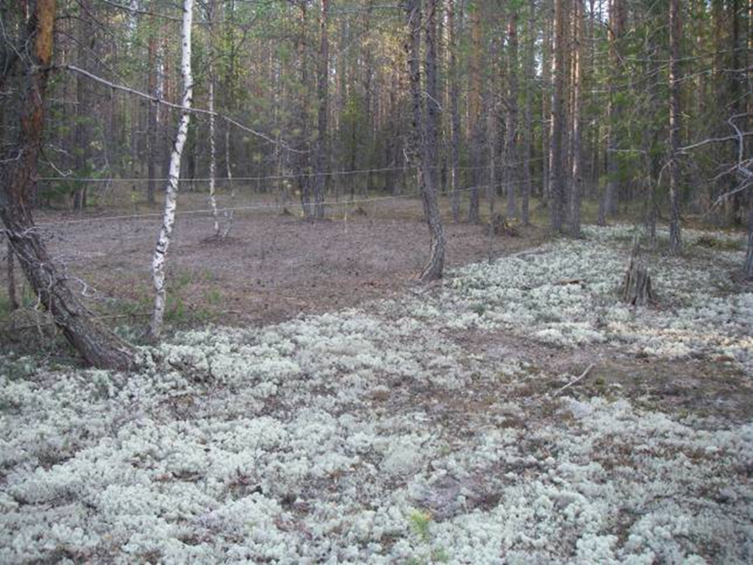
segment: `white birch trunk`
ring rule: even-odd
[[[191,65],[191,38],[194,0],[184,0],[183,7],[181,72],[183,83],[182,107],[178,131],[171,155],[168,182],[166,188],[163,222],[155,249],[152,263],[153,281],[155,293],[155,300],[150,329],[150,334],[153,339],[159,338],[162,332],[166,302],[166,258],[174,227],[177,205],[177,197],[182,153],[186,140],[190,117],[193,89],[193,81]]]

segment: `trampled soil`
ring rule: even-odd
[[[172,298],[167,318],[178,326],[210,321],[227,325],[263,324],[292,318],[299,314],[329,311],[384,297],[412,285],[428,257],[429,239],[426,224],[420,220],[420,202],[401,200],[365,206],[366,215],[355,213],[347,207],[334,210],[331,218],[313,223],[275,210],[237,213],[228,239],[212,240],[212,221],[205,215],[179,215],[169,255],[168,293]],[[46,214],[37,220],[41,223],[73,221],[46,226],[54,255],[68,267],[70,273],[85,280],[94,290],[88,289],[92,308],[102,315],[125,316],[124,311],[146,323],[152,297],[150,273],[151,258],[161,219],[157,216],[135,219],[111,219],[91,217],[85,223],[70,215]],[[520,237],[495,237],[490,243],[485,225],[446,223],[447,267],[457,266],[515,252],[542,242],[545,230],[533,227],[519,230]]]

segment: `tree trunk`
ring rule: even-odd
[[[147,199],[149,206],[154,206],[156,202],[155,196],[158,152],[157,149],[158,103],[150,101],[148,107],[147,136],[147,177]],[[157,75],[159,72],[158,65],[157,48],[158,40],[155,29],[156,25],[152,20],[149,25],[151,26],[148,48],[148,82],[149,94],[153,96],[159,96]]]
[[[543,165],[542,172],[541,204],[545,206],[549,203],[551,191],[551,164],[550,160],[551,146],[551,127],[552,75],[552,52],[553,6],[546,2],[542,27],[542,106],[542,129],[541,144]]]
[[[90,154],[91,130],[89,123],[92,108],[89,94],[90,86],[82,75],[77,75],[75,85],[76,108],[75,112],[76,116],[74,138],[75,149],[74,154],[74,166],[77,176],[91,176],[88,169]],[[86,0],[80,0],[81,12],[78,21],[77,55],[80,64],[86,67],[88,58],[88,47],[93,44],[93,30],[88,20],[90,8]],[[88,186],[86,182],[81,182],[73,196],[73,204],[74,210],[81,212],[87,207],[87,190]]]
[[[166,304],[166,262],[175,222],[182,154],[186,141],[190,119],[193,90],[193,83],[191,63],[191,50],[193,7],[193,0],[183,0],[183,11],[181,53],[181,70],[183,86],[182,107],[177,135],[170,158],[169,176],[165,192],[165,202],[162,225],[153,257],[152,266],[155,300],[150,329],[150,337],[155,340],[160,337],[163,329]]]
[[[554,68],[554,90],[552,101],[551,172],[551,223],[552,229],[555,234],[561,233],[563,228],[566,204],[565,177],[565,158],[563,144],[565,136],[565,106],[564,102],[565,94],[565,77],[567,73],[565,66],[565,55],[566,13],[568,9],[567,0],[555,0],[555,13],[554,17],[555,29]]]
[[[317,219],[324,219],[324,197],[326,181],[326,170],[329,158],[328,145],[329,81],[329,36],[328,32],[329,20],[329,0],[321,0],[321,6],[320,41],[317,84],[318,112],[318,131],[314,179],[313,177],[314,215]]]
[[[412,109],[414,146],[419,145],[413,152],[414,156],[420,152],[419,181],[431,239],[430,257],[420,276],[420,280],[429,281],[441,278],[443,274],[445,247],[445,240],[438,203],[436,179],[437,173],[437,73],[436,50],[436,14],[438,0],[428,0],[428,7],[424,24],[426,48],[426,105],[422,103],[420,60],[421,46],[421,0],[407,0],[406,6],[408,30],[409,32],[407,45]]]
[[[18,299],[16,288],[15,265],[15,257],[12,245],[9,239],[7,246],[7,283],[9,306],[10,311],[15,311],[20,307],[20,303]]]
[[[680,7],[680,0],[670,0],[669,7],[670,37],[669,88],[670,95],[669,130],[670,159],[669,164],[670,218],[670,231],[669,252],[673,255],[679,254],[681,250],[680,200],[679,192],[680,188],[680,171],[678,162],[680,143],[681,117],[680,88],[681,73],[680,64],[680,42],[682,31]]]
[[[747,250],[744,266],[744,274],[747,279],[753,280],[753,186],[749,186],[747,191],[748,193],[748,227]]]
[[[618,211],[617,203],[621,188],[620,170],[618,164],[619,155],[617,150],[620,146],[618,128],[622,114],[622,106],[618,99],[618,87],[622,74],[620,70],[622,63],[619,52],[619,45],[626,19],[624,0],[611,0],[609,16],[610,20],[609,32],[609,62],[610,66],[609,87],[608,116],[607,163],[607,183],[603,197],[602,212],[604,216],[599,223],[604,223],[607,216],[614,216]]]
[[[226,239],[232,229],[234,222],[234,210],[232,209],[235,203],[235,199],[236,195],[235,190],[235,185],[233,179],[230,152],[230,125],[227,123],[225,131],[225,160],[227,180],[230,191],[230,209],[225,209],[225,228],[221,236],[222,239]]]
[[[570,233],[572,237],[580,237],[582,185],[582,88],[583,31],[584,20],[583,15],[583,0],[574,0],[574,5],[573,15],[575,44],[573,50],[573,74],[571,152],[572,168],[570,198]]]
[[[535,0],[529,0],[528,36],[526,40],[525,64],[525,83],[524,96],[525,100],[523,134],[523,151],[521,207],[521,221],[524,226],[530,225],[529,203],[531,192],[531,160],[533,141],[532,106],[533,98],[531,86],[533,81],[535,61],[534,57],[535,45]]]
[[[44,101],[54,42],[53,30],[56,12],[56,0],[38,0],[29,2],[29,16],[25,41],[27,61],[26,78],[23,85],[19,135],[12,160],[3,159],[0,195],[0,212],[10,244],[32,288],[67,340],[87,362],[99,368],[112,369],[126,369],[131,366],[133,357],[131,348],[95,320],[72,292],[65,276],[61,274],[49,255],[44,241],[35,227],[29,202],[37,175],[37,161],[42,147],[44,119]]]
[[[506,167],[507,173],[505,177],[507,197],[507,218],[519,217],[516,199],[517,184],[520,179],[519,170],[520,172],[519,154],[517,142],[518,130],[518,43],[517,24],[518,14],[516,5],[509,8],[508,31],[508,58],[507,62],[508,86],[506,121],[506,139],[505,143]]]
[[[484,180],[483,168],[483,154],[485,122],[481,115],[482,98],[481,61],[482,25],[479,5],[475,5],[472,9],[470,16],[471,22],[471,43],[470,82],[471,89],[469,95],[469,132],[471,139],[472,186],[470,190],[470,199],[468,221],[476,224],[480,222],[480,186]]]
[[[306,28],[308,16],[307,3],[301,3],[299,7],[299,35],[297,39],[298,69],[300,84],[300,92],[296,98],[298,105],[294,119],[298,133],[299,151],[295,157],[297,181],[303,215],[306,219],[313,218],[313,208],[311,200],[311,186],[310,156],[309,105],[310,97],[309,71]]]
[[[209,195],[208,199],[212,213],[213,221],[213,238],[220,238],[220,228],[218,210],[216,198],[216,173],[217,167],[216,134],[215,105],[215,70],[214,61],[216,54],[213,42],[214,35],[213,30],[215,11],[215,0],[210,0],[207,5],[208,33],[210,45],[208,60],[208,96],[209,122],[209,145],[210,151],[209,174]]]
[[[450,80],[451,141],[451,160],[450,177],[452,218],[454,222],[458,222],[460,218],[460,206],[461,200],[459,171],[460,161],[460,146],[461,122],[459,104],[460,95],[459,78],[459,69],[457,61],[457,35],[462,35],[462,10],[459,14],[455,6],[455,0],[448,0],[447,4],[449,32]],[[458,16],[461,23],[461,29],[456,33],[458,26]]]

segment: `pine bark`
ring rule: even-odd
[[[171,241],[175,222],[182,155],[186,141],[190,119],[190,111],[193,94],[193,80],[191,64],[191,52],[193,9],[194,0],[184,0],[183,5],[181,48],[181,71],[183,86],[183,92],[178,130],[171,154],[168,180],[165,192],[165,201],[162,225],[152,260],[152,269],[155,298],[150,328],[151,339],[159,339],[163,330],[166,305],[166,279],[167,255]]]
[[[552,83],[552,43],[554,24],[553,4],[545,3],[545,8],[542,26],[542,93],[541,97],[542,123],[541,148],[543,157],[542,176],[541,202],[545,207],[549,203],[551,192],[551,133],[552,123],[551,119]]]
[[[22,98],[19,135],[10,160],[3,159],[0,171],[0,213],[9,242],[30,285],[67,340],[87,363],[99,368],[126,370],[133,363],[133,350],[94,319],[72,291],[66,277],[54,263],[34,222],[29,199],[34,193],[38,157],[42,149],[44,121],[44,103],[54,43],[55,0],[33,0],[28,4],[29,16],[25,41],[26,50],[24,63],[26,67],[25,83],[22,87]]]
[[[458,30],[458,19],[462,22],[462,13],[458,14],[455,4],[455,0],[447,0],[449,35],[450,81],[451,140],[450,178],[452,219],[457,223],[460,219],[460,205],[461,201],[460,186],[460,150],[461,120],[459,104],[460,98],[459,69],[457,58],[458,43],[457,36],[462,34],[462,28]]]
[[[570,224],[570,235],[575,238],[580,237],[581,227],[582,171],[582,75],[583,53],[583,29],[584,21],[582,0],[573,0],[573,22],[574,40],[572,64],[573,68],[572,77],[572,113],[571,120],[572,124],[571,139],[571,167],[570,212],[569,216]]]
[[[15,311],[21,306],[17,295],[15,269],[15,257],[13,248],[11,243],[8,240],[7,249],[7,286],[10,311]]]
[[[565,219],[566,199],[565,157],[564,152],[565,126],[565,78],[567,74],[565,63],[565,55],[566,13],[569,7],[567,0],[555,0],[555,13],[554,17],[555,33],[554,62],[554,90],[552,100],[551,166],[551,226],[554,233],[562,233]]]
[[[483,167],[483,157],[485,141],[485,122],[481,115],[482,101],[481,59],[482,27],[480,9],[477,4],[472,10],[470,15],[471,25],[471,45],[469,111],[469,131],[471,142],[472,185],[470,189],[470,197],[468,221],[475,224],[480,223],[480,189],[485,177]]]
[[[681,120],[680,84],[681,78],[680,55],[680,44],[682,29],[680,6],[680,0],[670,0],[669,5],[670,40],[669,83],[669,141],[670,151],[669,174],[670,212],[670,230],[669,253],[675,255],[681,253],[680,196],[680,170],[678,161],[680,144]]]
[[[532,180],[531,171],[531,160],[533,145],[533,139],[532,106],[533,102],[532,85],[534,74],[535,58],[535,0],[529,0],[528,36],[526,40],[525,63],[524,113],[523,136],[523,155],[521,195],[521,221],[524,226],[530,225],[530,216],[529,212]]]
[[[617,213],[617,202],[622,189],[618,161],[619,157],[618,150],[620,146],[618,127],[621,121],[623,111],[621,103],[618,99],[619,85],[622,75],[620,71],[622,64],[619,50],[625,24],[626,17],[624,0],[611,0],[609,17],[610,23],[608,32],[609,48],[609,63],[610,67],[609,80],[608,122],[607,155],[607,184],[603,196],[600,213],[599,224],[605,224],[606,217],[613,216]]]
[[[520,162],[518,147],[519,110],[518,103],[518,39],[517,24],[518,18],[517,7],[510,7],[508,19],[508,37],[507,80],[508,88],[506,110],[506,132],[505,149],[506,161],[505,166],[507,173],[505,177],[507,201],[507,218],[515,218],[519,216],[516,198],[516,192],[520,178]]]

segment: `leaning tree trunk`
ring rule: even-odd
[[[429,260],[422,272],[420,277],[422,281],[436,280],[442,277],[443,273],[445,250],[445,239],[437,195],[438,185],[438,134],[437,125],[440,109],[438,101],[439,97],[437,83],[437,38],[436,23],[439,0],[428,0],[425,28],[426,52],[426,84],[427,98],[425,108],[425,133],[423,137],[423,152],[424,184],[422,194],[427,215],[431,241],[431,251]]]
[[[682,32],[679,0],[670,0],[669,10],[670,36],[669,87],[670,92],[669,133],[670,150],[669,173],[670,213],[670,230],[669,253],[673,255],[680,253],[681,247],[680,207],[679,194],[680,172],[678,162],[680,143],[681,113],[680,98],[680,82],[681,78],[680,61],[680,49],[679,44]]]
[[[421,90],[420,62],[421,42],[421,0],[408,0],[406,7],[409,35],[407,44],[412,108],[414,145],[419,147],[413,150],[414,157],[420,151],[419,181],[431,239],[431,248],[430,257],[420,276],[420,280],[429,281],[441,278],[443,273],[445,246],[445,240],[437,196],[436,169],[437,155],[437,78],[436,55],[436,20],[437,0],[429,0],[425,25],[426,55],[426,95],[427,101],[425,111],[422,102],[423,94]]]
[[[191,33],[193,13],[193,0],[183,0],[182,47],[181,69],[183,85],[182,107],[177,135],[171,155],[162,226],[155,249],[152,262],[153,281],[155,293],[155,299],[150,329],[150,335],[152,339],[158,339],[162,333],[166,303],[166,259],[174,228],[177,204],[177,196],[181,164],[181,159],[187,136],[193,92],[193,82],[191,64]]]
[[[44,118],[44,100],[52,56],[54,38],[53,31],[56,9],[56,0],[39,0],[29,3],[30,18],[27,25],[27,36],[23,43],[27,77],[23,86],[19,134],[14,157],[2,160],[3,165],[0,176],[0,215],[5,226],[8,239],[23,271],[40,302],[49,312],[67,340],[81,355],[85,361],[99,368],[112,369],[126,369],[132,365],[133,355],[131,348],[95,320],[70,289],[66,276],[60,272],[47,251],[45,243],[34,224],[29,200],[34,191],[37,174],[37,161],[42,147]]]

